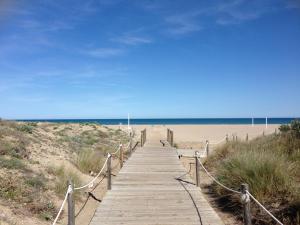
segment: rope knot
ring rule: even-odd
[[[242,204],[246,204],[246,203],[250,202],[250,197],[247,193],[243,193],[242,195],[241,193],[241,197],[240,200]]]

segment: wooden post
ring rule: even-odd
[[[167,142],[169,142],[169,127],[167,130]]]
[[[68,225],[75,225],[75,205],[73,195],[73,184],[71,180],[69,180],[68,183],[68,188],[71,187],[71,192],[68,193],[67,202],[68,200]]]
[[[107,189],[110,190],[111,190],[111,156],[109,153],[107,164]]]
[[[235,141],[235,137],[233,133],[232,136],[232,140]]]
[[[133,148],[132,150],[132,136],[130,133],[130,137],[129,150],[130,156],[131,156]]]
[[[235,139],[236,143],[238,140],[238,136],[236,134]]]
[[[120,151],[119,155],[120,153],[119,157],[120,163],[120,168],[124,167],[123,166],[123,163],[124,159],[123,161],[124,157],[123,150],[123,146],[124,145],[120,144]]]
[[[228,142],[229,141],[228,134],[226,134],[226,142]]]
[[[198,151],[195,151],[195,169],[196,183],[197,187],[201,186],[200,185],[200,179],[199,168],[200,164],[199,166],[198,155]]]
[[[141,131],[141,147],[143,147],[143,131]]]
[[[174,141],[173,131],[171,131],[171,145],[173,148],[173,139]]]
[[[265,132],[263,130],[263,136],[265,136]]]
[[[206,140],[206,152],[207,158],[209,155],[209,142],[210,141]]]
[[[243,215],[244,225],[252,225],[251,217],[250,204],[250,200],[248,195],[247,194],[247,190],[248,192],[249,188],[248,184],[242,184],[241,187],[242,198],[243,210]],[[246,197],[243,197],[244,196]]]
[[[248,136],[248,132],[246,135],[246,141],[248,142],[249,137]]]

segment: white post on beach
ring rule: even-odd
[[[266,116],[266,130],[268,127],[268,118]]]
[[[130,130],[130,121],[129,112],[128,115],[128,133]]]

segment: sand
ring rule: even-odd
[[[147,132],[147,139],[166,139],[167,132],[167,128],[168,128],[174,131],[174,141],[176,144],[191,143],[189,144],[198,143],[203,143],[208,140],[212,143],[218,142],[224,138],[227,134],[229,138],[232,138],[232,135],[237,135],[239,139],[245,139],[247,134],[248,134],[250,140],[258,136],[265,134],[270,134],[274,132],[278,129],[279,125],[268,125],[268,128],[264,125],[207,125],[131,125],[132,129],[139,133],[141,130],[146,128]],[[121,128],[122,130],[126,130],[127,126],[112,125],[108,127],[117,128]]]

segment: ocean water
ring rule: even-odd
[[[214,125],[231,124],[252,124],[252,118],[157,118],[155,119],[130,119],[130,123],[136,125],[142,124],[143,125],[184,125],[191,124],[189,125],[196,124]],[[33,119],[29,120],[17,120],[19,121],[42,122],[67,123],[97,123],[105,125],[112,125],[127,124],[127,119]],[[284,124],[289,123],[293,120],[299,118],[268,118],[268,124]],[[266,124],[266,118],[254,118],[254,124]]]

